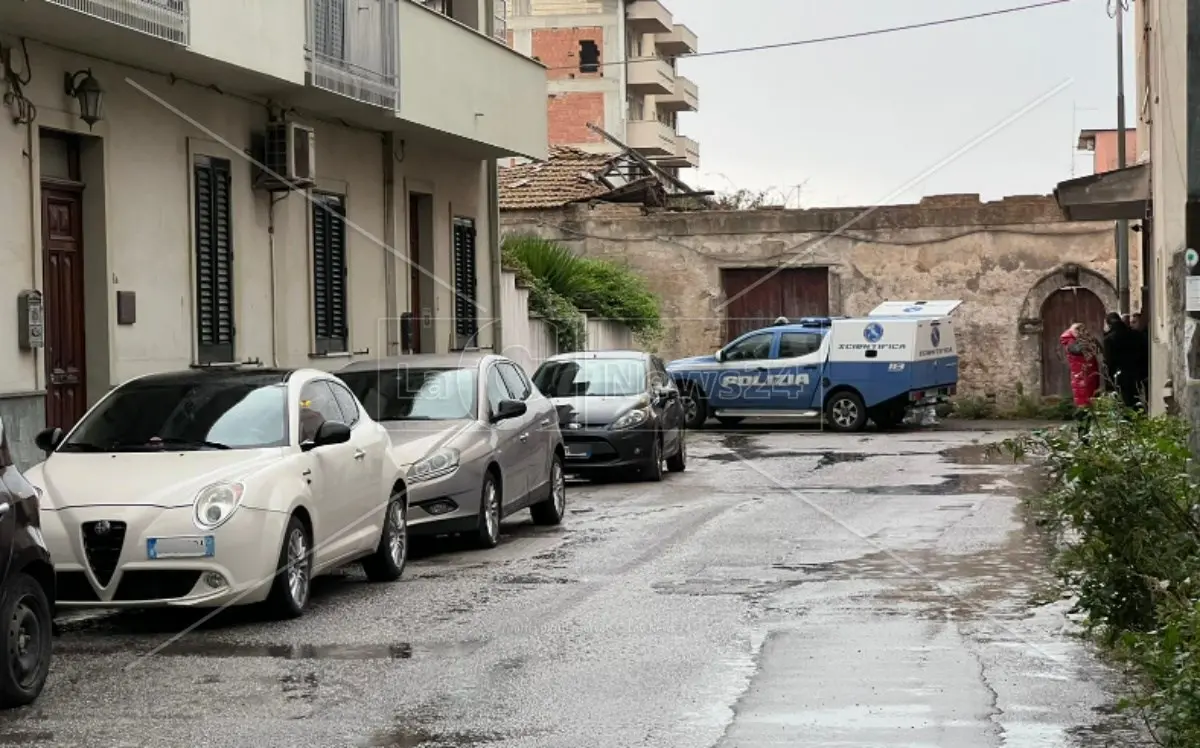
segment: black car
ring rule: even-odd
[[[680,472],[686,469],[685,413],[678,390],[671,381],[661,360],[651,354],[634,351],[607,351],[562,354],[546,359],[532,377],[536,387],[556,404],[566,453],[566,472],[574,475],[635,474],[652,481],[662,480],[664,460],[669,471]]]
[[[50,663],[55,578],[49,552],[41,537],[38,495],[35,488],[26,481],[14,463],[2,420],[0,420],[0,621],[4,622],[7,645],[0,657],[0,708],[10,708],[30,704],[40,695],[48,675]]]

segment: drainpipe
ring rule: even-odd
[[[290,193],[269,193],[268,216],[269,260],[270,286],[271,332],[272,364],[274,368],[280,368],[279,342],[281,337],[279,333],[278,291],[277,268],[277,256],[275,236],[275,213],[277,204],[287,199]]]
[[[31,270],[31,288],[39,289],[39,277],[41,236],[38,230],[38,222],[40,215],[40,177],[35,159],[35,148],[38,144],[35,131],[38,126],[31,120],[27,125],[27,144],[30,206]],[[45,364],[44,349],[33,351],[34,365],[34,392],[38,391],[44,386],[42,372],[42,368]]]
[[[394,156],[396,143],[395,133],[384,133],[383,142],[383,184],[385,249],[384,256],[385,312],[387,320],[385,327],[385,355],[392,356],[398,353],[398,337],[395,333],[399,326],[397,298],[398,287],[396,276],[396,216]]]
[[[493,351],[498,354],[503,353],[503,324],[500,313],[501,271],[502,265],[499,234],[498,159],[492,158],[487,161],[488,227],[488,238],[491,263],[491,295]],[[495,0],[485,0],[485,25],[487,36],[494,38],[496,30]]]

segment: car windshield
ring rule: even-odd
[[[286,446],[288,442],[286,385],[276,379],[268,383],[246,377],[205,381],[135,381],[118,388],[88,414],[57,451],[64,452],[111,452],[194,449],[250,449]]]
[[[393,369],[346,372],[339,375],[363,404],[368,414],[376,421],[431,420],[455,420],[475,417],[477,394],[477,372],[475,368],[430,368],[400,367]]]
[[[577,359],[546,362],[534,374],[534,383],[541,392],[549,397],[610,396],[629,396],[643,394],[647,388],[647,375],[645,362],[640,359],[597,358],[593,359]]]

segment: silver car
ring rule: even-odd
[[[389,430],[392,458],[405,472],[409,498],[408,532],[412,535],[470,534],[479,546],[489,548],[498,544],[501,519],[528,508],[536,525],[559,525],[565,513],[564,447],[555,406],[539,392],[518,364],[500,355],[468,353],[410,355],[352,364],[336,373],[358,397],[370,416]]]

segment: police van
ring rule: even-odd
[[[844,432],[861,431],[870,419],[883,429],[899,425],[911,409],[945,401],[957,391],[958,357],[952,316],[961,300],[884,302],[864,317],[802,318],[743,334],[712,355],[671,361],[666,368],[681,393],[686,410],[688,428],[699,429],[713,416],[724,425],[735,425],[748,417],[812,420],[824,419],[830,429]]]

